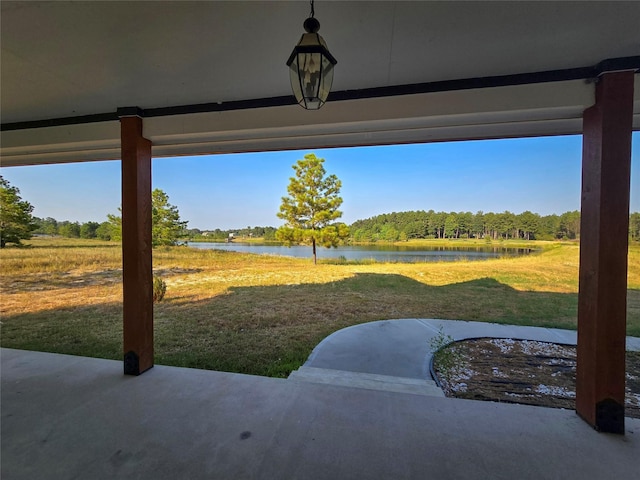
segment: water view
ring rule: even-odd
[[[392,245],[357,245],[355,246],[340,246],[336,248],[317,247],[317,253],[318,259],[337,258],[343,257],[347,260],[374,260],[380,262],[412,263],[427,262],[468,260],[484,260],[508,256],[513,257],[529,254],[533,250],[525,248],[481,247],[404,246]],[[227,243],[221,242],[188,242],[189,247],[204,249],[214,249],[257,254],[277,255],[301,258],[311,258],[311,246],[295,246],[234,242]]]

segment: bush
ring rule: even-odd
[[[438,334],[430,339],[429,343],[433,356],[433,360],[434,366],[437,365],[437,371],[447,378],[448,377],[456,373],[461,366],[462,358],[461,354],[455,349],[453,337],[444,333],[443,327],[441,325],[438,330]]]
[[[163,300],[166,291],[166,284],[159,276],[153,276],[153,303],[157,303]]]

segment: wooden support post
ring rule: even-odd
[[[151,160],[151,142],[142,136],[142,119],[138,116],[121,116],[122,180],[122,239],[123,261],[123,311],[124,373],[128,375],[139,375],[153,366],[154,358],[153,327],[152,269]]]
[[[625,356],[628,232],[634,71],[604,73],[599,79],[596,88],[596,103],[584,112],[583,123],[582,196],[581,215],[576,402],[576,412],[587,422],[599,431],[624,434]]]

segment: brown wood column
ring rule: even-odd
[[[634,71],[601,74],[596,87],[596,103],[585,111],[583,117],[583,140],[578,327],[576,412],[598,431],[624,434],[625,355],[627,278],[628,232]]]
[[[124,373],[128,375],[139,375],[154,365],[153,325],[152,274],[151,155],[151,142],[143,137],[142,120],[139,116],[121,116],[122,177],[122,238],[123,260],[123,315]]]

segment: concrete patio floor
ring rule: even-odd
[[[160,479],[200,478],[217,479],[538,479],[542,478],[585,479],[637,478],[640,453],[640,420],[626,418],[626,436],[596,433],[572,411],[528,406],[479,402],[302,382],[201,370],[158,366],[139,377],[124,377],[121,362],[2,348],[1,353],[1,475],[3,479],[110,479],[119,478]]]

